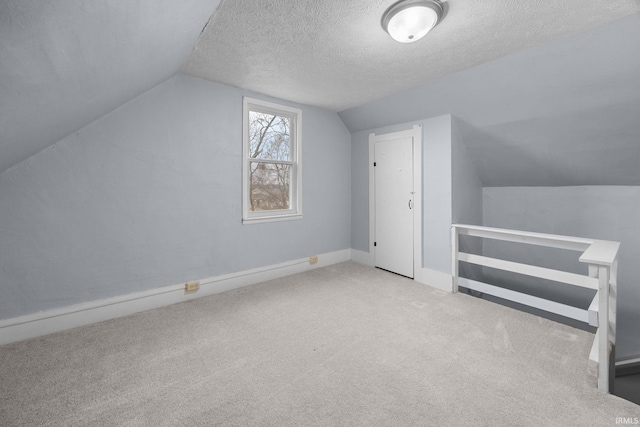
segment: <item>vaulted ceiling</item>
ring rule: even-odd
[[[49,146],[114,109],[175,75],[186,61],[200,33],[219,2],[210,0],[134,0],[116,1],[58,0],[44,1],[22,0],[0,0],[0,172]]]
[[[433,84],[445,76],[545,43],[592,29],[640,11],[640,1],[564,0],[560,1],[448,0],[446,18],[424,40],[404,46],[395,42],[380,28],[380,15],[395,0],[251,0],[137,0],[117,1],[55,0],[44,2],[28,0],[0,0],[0,173],[182,71],[187,74],[293,101],[339,111],[359,106],[419,85]],[[638,126],[631,118],[618,126]]]

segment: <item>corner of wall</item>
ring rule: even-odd
[[[467,144],[459,127],[459,119],[452,116],[452,154],[451,158],[452,166],[452,223],[465,223],[477,225],[483,225],[483,185],[473,161],[467,149]]]

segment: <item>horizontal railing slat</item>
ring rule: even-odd
[[[593,240],[567,236],[554,235],[504,229],[498,229],[489,227],[454,224],[452,225],[457,228],[460,235],[466,235],[520,243],[533,244],[540,246],[551,247],[570,250],[585,251],[593,242]]]
[[[493,258],[463,252],[459,252],[458,259],[465,262],[531,276],[587,288],[597,290],[598,288],[598,280],[587,276],[573,273],[540,267]]]
[[[499,287],[481,282],[463,278],[459,278],[459,286],[463,287],[487,294],[500,298],[518,303],[545,311],[587,323],[588,321],[588,311],[582,309],[522,293]]]

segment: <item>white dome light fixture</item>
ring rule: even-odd
[[[424,37],[439,21],[442,17],[443,13],[443,8],[440,2],[436,0],[400,0],[388,8],[383,15],[381,23],[384,30],[395,40],[402,43],[412,43]]]

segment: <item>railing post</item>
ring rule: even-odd
[[[609,357],[609,393],[614,393],[615,377],[616,344],[617,336],[617,282],[618,260],[615,259],[609,270],[609,292],[608,325],[610,346]]]
[[[599,307],[599,321],[598,330],[599,334],[598,353],[598,389],[602,392],[609,393],[610,387],[610,383],[613,379],[610,374],[611,364],[610,356],[609,337],[609,266],[600,265],[598,268]]]
[[[611,266],[610,275],[609,312],[609,320],[611,327],[611,334],[610,339],[615,349],[617,329],[617,280],[618,260],[616,259]]]
[[[599,310],[598,306],[599,302],[599,294],[596,294],[593,299],[588,309],[589,320],[588,324],[597,328],[599,324]],[[598,265],[592,264],[588,264],[588,276],[592,278],[598,278]]]
[[[452,250],[452,292],[457,294],[458,290],[459,262],[459,231],[457,227],[453,225],[451,230],[451,234],[452,244],[451,242]]]

